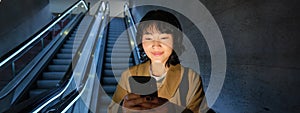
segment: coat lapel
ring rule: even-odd
[[[167,73],[165,80],[162,85],[158,92],[159,92],[158,95],[163,98],[169,99],[174,96],[174,95],[178,88],[182,78],[181,69],[181,65],[179,64],[174,66],[171,65],[168,72]]]
[[[131,68],[130,69],[131,76],[150,76],[150,71],[149,73],[150,67],[150,61],[148,61],[146,62],[136,66],[134,66]]]

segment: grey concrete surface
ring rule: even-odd
[[[214,110],[220,113],[295,113],[300,112],[300,93],[299,89],[300,83],[300,43],[299,32],[300,24],[299,5],[299,0],[240,0],[200,0],[211,13],[218,25],[222,33],[226,49],[227,57],[227,70],[224,84],[220,94],[216,102],[211,105]],[[208,47],[200,31],[186,18],[181,16],[182,14],[177,14],[183,26],[184,31],[189,38],[196,49],[198,56],[201,74],[206,89],[210,81],[211,67],[210,55]],[[151,7],[133,9],[135,20],[137,21],[149,10],[153,8]],[[135,6],[135,4],[142,4],[144,0],[130,0],[129,3]],[[189,7],[193,5],[186,1],[181,8]],[[190,12],[200,16],[199,11],[195,10],[190,10]],[[4,1],[2,1],[0,7],[3,8]],[[1,49],[9,45],[1,45]],[[158,0],[153,0],[152,2],[161,2]],[[3,17],[0,13],[2,19]]]
[[[203,2],[212,13],[218,23],[224,37],[228,59],[226,79],[221,94],[219,98],[213,107],[220,112],[233,113],[293,113],[300,112],[299,96],[300,92],[298,87],[300,84],[300,80],[299,76],[300,72],[300,58],[299,33],[298,29],[300,28],[300,16],[298,12],[299,8],[299,2],[295,0],[285,1],[275,0],[271,1],[263,0],[241,0],[213,1],[203,0]]]
[[[293,113],[300,112],[300,107],[299,98],[300,92],[298,86],[300,86],[300,80],[299,76],[300,72],[300,50],[299,27],[300,29],[299,1],[295,0],[286,1],[278,0],[266,1],[268,0],[200,0],[211,13],[215,19],[222,33],[225,44],[227,56],[227,69],[225,81],[221,92],[217,100],[211,107],[216,111],[222,113]],[[210,80],[210,73],[211,69],[210,54],[206,43],[201,34],[193,24],[179,14],[178,16],[183,26],[184,31],[191,41],[196,49],[198,55],[200,66],[205,88],[207,87]],[[149,9],[158,9],[152,7],[136,8],[132,10],[137,22]],[[134,6],[143,4],[146,1],[134,0],[129,2]],[[201,18],[200,12],[196,10],[190,10],[190,13],[193,13]],[[180,8],[194,5],[186,1]],[[157,0],[152,2],[163,3]]]
[[[0,7],[0,57],[1,57],[6,53],[27,39],[36,32],[49,22],[51,20],[52,16],[49,10],[49,1],[47,0],[30,0],[26,1],[18,0],[5,0],[1,2]]]

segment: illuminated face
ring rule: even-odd
[[[173,38],[172,34],[161,33],[161,32],[157,30],[155,26],[150,26],[142,36],[142,42],[143,48],[148,57],[150,58],[151,62],[156,63],[161,63],[166,64],[167,61],[173,50]]]

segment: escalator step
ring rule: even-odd
[[[35,90],[30,90],[29,94],[31,98],[32,97],[35,97],[41,94],[42,93],[46,92],[48,90],[46,89],[33,89]]]
[[[111,77],[115,77],[113,76],[120,77],[121,75],[121,73],[125,70],[104,70],[104,76]]]
[[[52,80],[60,80],[64,77],[65,73],[66,72],[43,72],[43,79]]]
[[[105,65],[105,69],[112,69],[112,67],[113,65],[113,69],[123,69],[124,70],[128,68],[129,67],[133,66],[133,63],[128,63],[130,64],[124,63],[116,63],[112,64],[110,63],[106,63]]]
[[[83,37],[84,35],[85,34],[81,32],[81,33],[77,31],[77,32],[72,33],[71,36],[71,37],[78,36]]]
[[[127,34],[108,34],[109,38],[110,41],[110,39],[117,40],[115,39],[120,39],[127,38],[127,40],[128,40],[127,36],[128,38]],[[124,39],[124,40],[125,40],[126,39]]]
[[[79,45],[68,44],[64,44],[63,47],[67,49],[71,49],[74,48],[74,49],[79,47]]]
[[[56,55],[58,59],[72,59],[72,54],[68,54],[60,53]]]
[[[104,54],[106,55],[106,57],[120,58],[129,58],[130,56],[130,54],[128,53],[113,53],[115,54],[109,53]]]
[[[105,62],[109,63],[113,62],[124,63],[133,62],[133,59],[131,58],[127,59],[129,58],[112,58],[114,59],[110,58],[105,58]],[[113,60],[113,61],[112,62],[112,60]]]
[[[65,64],[66,65],[70,64],[72,60],[70,59],[53,59],[52,62],[53,64],[60,65]]]
[[[107,44],[107,47],[114,48],[129,48],[130,47],[129,44]]]
[[[104,85],[103,88],[106,92],[108,94],[113,94],[116,88],[116,86],[114,85]]]
[[[38,88],[42,88],[47,89],[56,87],[60,81],[61,80],[38,80],[37,83]]]
[[[121,36],[123,37],[115,36],[109,36],[109,39],[107,40],[112,41],[117,41],[115,40],[124,41],[130,41],[126,38],[128,37],[123,36],[125,37]]]
[[[71,37],[67,40],[72,41],[80,41],[84,38],[80,37]]]
[[[125,48],[127,49],[117,48],[112,49],[114,48],[107,48],[106,51],[109,52],[114,52],[123,53],[127,53],[131,52],[130,49]]]
[[[109,39],[108,44],[116,44],[114,43],[121,44],[127,44],[128,46],[129,42],[127,41],[119,41],[117,42],[115,41],[110,40]]]
[[[68,70],[69,66],[70,65],[49,65],[48,68],[49,71],[54,72],[66,72]]]
[[[76,51],[76,49],[60,49],[60,52],[65,53],[75,53]]]
[[[117,85],[118,83],[115,77],[104,77],[103,80],[103,84],[108,85]]]
[[[67,39],[66,44],[77,44],[77,45],[81,43],[81,41],[72,41],[68,40]]]

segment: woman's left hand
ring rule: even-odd
[[[141,104],[140,103],[141,107],[142,107],[146,110],[143,110],[147,113],[154,113],[161,112],[165,113],[168,112],[168,100],[164,98],[156,97],[143,97],[147,99],[145,100],[149,100],[148,101]]]

